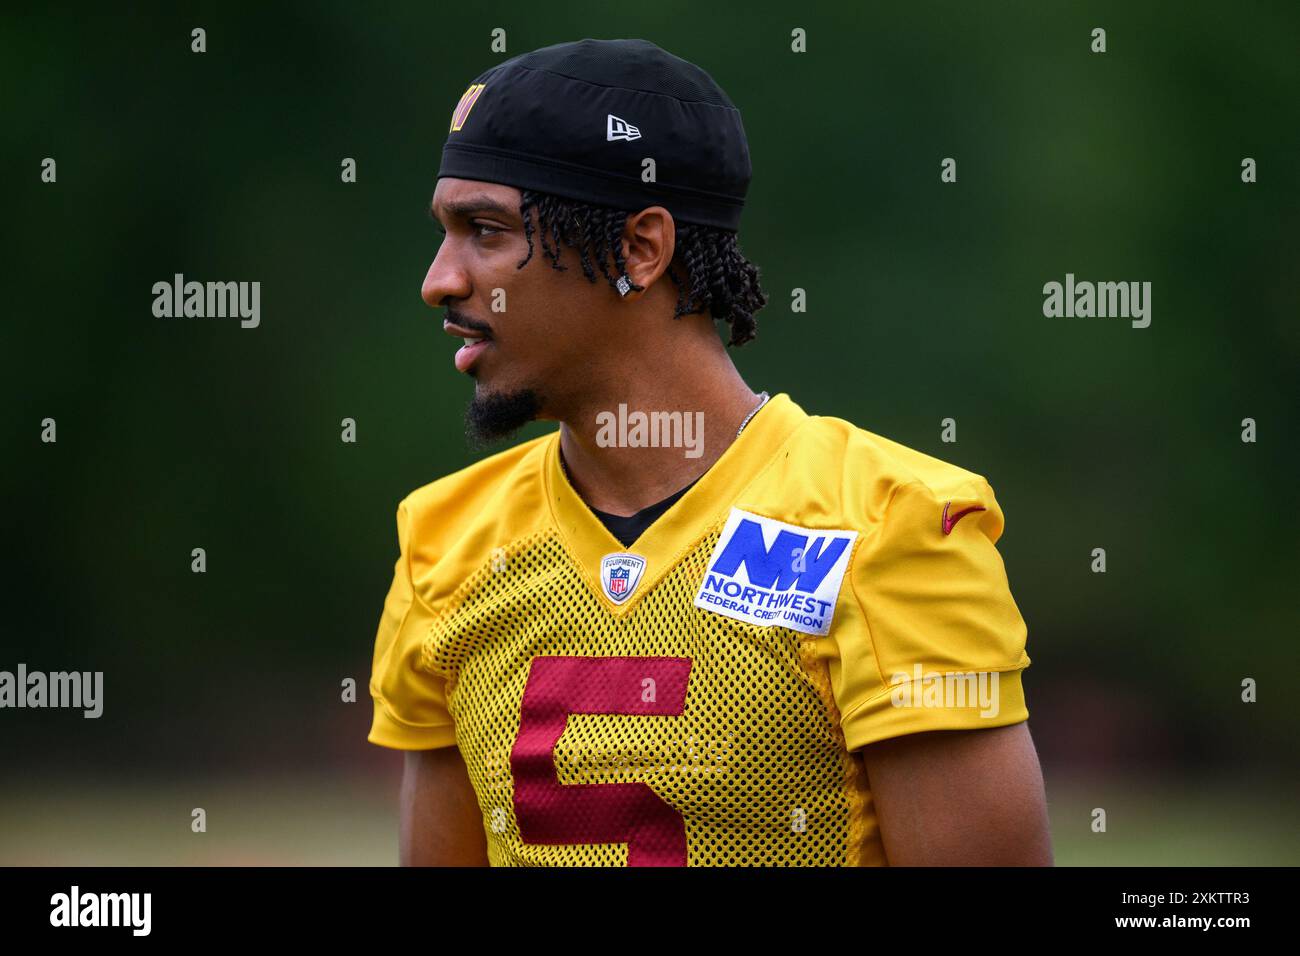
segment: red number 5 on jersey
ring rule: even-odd
[[[690,658],[662,657],[583,657],[559,656],[534,658],[521,703],[520,730],[511,752],[515,812],[522,842],[535,844],[628,843],[628,866],[686,866],[687,858],[684,818],[645,783],[561,785],[554,762],[554,749],[564,731],[569,714],[612,714],[634,716],[675,716],[683,712],[691,664]]]

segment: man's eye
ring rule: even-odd
[[[478,237],[483,238],[500,233],[506,230],[486,223],[478,222],[470,222],[471,227],[475,232]],[[444,237],[448,235],[447,230],[435,222],[435,227],[438,234]],[[488,230],[485,232],[480,230]]]

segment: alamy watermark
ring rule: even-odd
[[[133,936],[148,936],[151,931],[151,908],[152,894],[148,892],[112,893],[84,893],[74,884],[67,893],[56,893],[51,898],[50,925],[54,927],[116,927],[131,928]]]
[[[617,412],[603,411],[596,415],[597,434],[596,442],[599,447],[676,447],[685,449],[684,458],[698,458],[703,454],[704,412],[658,411],[649,412],[637,411],[629,412],[626,403],[619,403]]]
[[[944,672],[923,671],[922,665],[915,663],[912,674],[897,672],[891,676],[891,701],[894,707],[956,708],[979,707],[981,717],[989,718],[997,716],[1000,710],[999,672],[980,671]]]
[[[18,663],[16,672],[0,671],[0,708],[64,708],[83,709],[83,717],[89,719],[99,718],[103,711],[103,672],[54,672],[28,671],[25,663]]]
[[[171,282],[161,281],[154,283],[152,290],[154,296],[153,315],[162,318],[196,317],[201,318],[239,317],[242,328],[256,328],[260,323],[260,281],[185,282],[183,274],[177,273]]]
[[[1047,317],[1110,317],[1129,318],[1133,328],[1147,328],[1151,322],[1151,282],[1076,281],[1073,273],[1066,273],[1065,283],[1050,281],[1043,285],[1043,315]]]

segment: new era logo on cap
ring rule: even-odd
[[[641,138],[641,133],[637,127],[612,114],[607,114],[607,141],[622,140],[633,140]]]

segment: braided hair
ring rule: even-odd
[[[757,336],[755,314],[768,300],[759,284],[759,269],[740,252],[735,231],[680,222],[676,226],[676,251],[687,269],[688,288],[670,264],[667,273],[679,290],[673,318],[707,310],[713,318],[725,320],[730,326],[730,345],[739,346]],[[529,250],[519,269],[532,259],[534,226],[528,210],[535,208],[538,222],[537,231],[543,254],[557,271],[566,270],[559,262],[561,242],[577,251],[584,276],[594,284],[597,280],[593,263],[597,264],[609,284],[614,288],[625,267],[621,237],[629,211],[569,200],[542,192],[523,190],[520,211]],[[644,287],[631,283],[631,290],[641,291]],[[612,257],[614,268],[612,274],[608,266]]]

